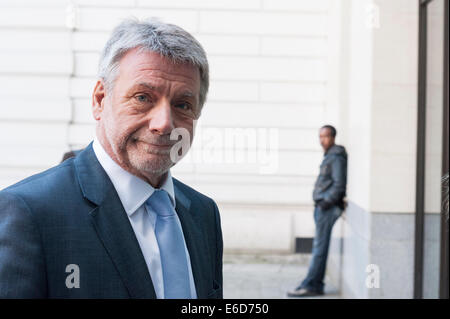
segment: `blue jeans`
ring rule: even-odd
[[[333,206],[325,211],[318,207],[315,207],[314,214],[314,218],[316,227],[314,240],[313,242],[312,257],[307,276],[303,281],[298,288],[304,288],[317,293],[323,293],[324,289],[324,285],[323,280],[325,275],[326,265],[332,228],[337,219],[341,216],[342,212],[341,208],[337,206]]]

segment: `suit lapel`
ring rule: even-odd
[[[187,196],[180,188],[177,184],[179,182],[174,179],[174,186],[176,202],[176,211],[181,223],[187,247],[189,252],[192,270],[198,298],[202,299],[206,298],[209,292],[208,285],[205,274],[209,271],[208,267],[209,263],[206,244],[200,228],[201,223],[196,219],[200,212],[195,213],[191,204],[191,200]]]
[[[90,212],[90,216],[98,236],[102,242],[120,275],[128,291],[131,298],[157,298],[146,263],[130,222],[117,194],[107,175],[98,161],[92,148],[92,142],[75,160],[76,171],[83,194],[89,200],[98,206]]]

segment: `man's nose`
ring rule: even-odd
[[[171,105],[166,101],[162,101],[156,105],[152,109],[150,119],[149,128],[153,134],[157,134],[161,135],[170,134],[174,128],[174,126]]]

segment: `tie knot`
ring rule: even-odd
[[[173,205],[170,199],[169,195],[166,191],[158,189],[156,189],[146,202],[158,215],[163,216],[169,216],[174,215],[174,212]]]

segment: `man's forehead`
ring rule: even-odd
[[[163,56],[159,53],[147,50],[143,50],[139,48],[134,48],[126,53],[121,59],[119,63],[121,69],[141,71],[151,71],[157,73],[159,72],[164,73],[170,73],[182,75],[194,78],[196,78],[199,73],[199,68],[189,63],[174,62],[170,58]]]
[[[169,81],[172,85],[192,91],[199,95],[200,87],[200,73],[198,68],[189,64],[175,64],[169,59],[151,51],[140,51],[137,49],[133,49],[123,56],[119,64],[119,72],[117,82],[124,88],[130,89],[138,85],[145,86],[149,89],[156,90],[160,85],[165,86]]]
[[[319,131],[319,134],[322,135],[332,135],[331,133],[331,129],[327,128],[329,127],[323,127],[325,128],[321,128]]]

